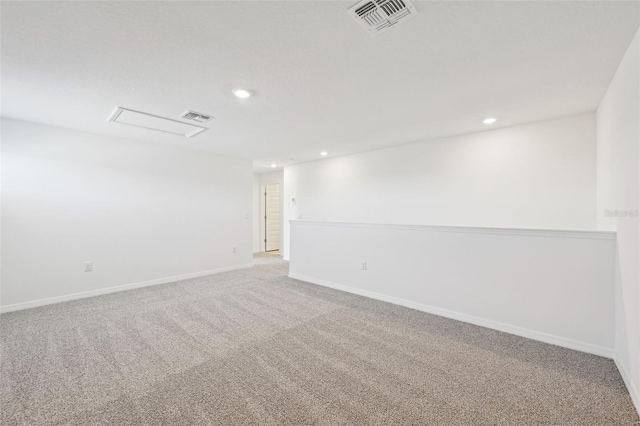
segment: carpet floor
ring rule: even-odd
[[[385,425],[640,425],[640,421],[613,361],[310,284],[288,278],[286,261],[241,270],[1,315],[1,424],[11,425]]]

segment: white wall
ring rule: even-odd
[[[618,251],[618,269],[616,287],[616,348],[618,365],[637,407],[640,412],[640,251],[639,247],[640,235],[638,212],[640,208],[640,81],[640,31],[628,49],[606,94],[597,111],[598,145],[598,225],[600,229],[617,231]]]
[[[266,185],[277,183],[280,185],[280,198],[281,202],[280,209],[280,252],[284,249],[283,244],[284,222],[283,196],[284,190],[284,174],[282,169],[276,171],[259,174],[254,174],[254,192],[253,205],[254,211],[258,212],[258,215],[254,216],[254,236],[253,240],[254,252],[265,252],[264,240],[265,236],[265,225],[264,221],[265,209],[265,203],[264,194]]]
[[[309,163],[285,168],[285,219],[352,222],[558,229],[596,229],[596,143],[595,114],[588,113],[558,119],[479,133],[429,141]],[[285,229],[285,258],[288,253],[288,225]]]
[[[611,357],[614,343],[614,321],[615,233],[593,231],[558,231],[512,230],[482,228],[399,226],[292,221],[290,272],[291,277],[356,293],[444,316],[575,349]],[[367,262],[366,270],[362,270],[362,262]]]
[[[260,179],[260,175],[254,173],[253,177],[252,188],[252,229],[253,253],[261,252],[264,251],[264,245],[261,241],[260,236],[261,224],[260,207],[261,188]]]
[[[19,121],[2,119],[2,263],[1,302],[5,310],[28,306],[39,299],[62,300],[78,293],[98,294],[112,287],[140,283],[158,282],[168,278],[217,271],[251,264],[251,186],[252,162],[219,157],[203,152],[158,144],[108,137]],[[83,272],[85,260],[94,262],[94,272]]]

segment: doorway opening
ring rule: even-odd
[[[280,183],[274,183],[265,185],[264,200],[265,209],[264,222],[264,248],[265,252],[274,252],[279,251],[280,247]]]

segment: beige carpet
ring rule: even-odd
[[[279,257],[280,255],[280,251],[278,250],[274,250],[276,251],[262,252],[257,252],[253,254],[254,258],[273,257]]]
[[[282,262],[282,258],[279,251],[275,251],[271,252],[266,252],[254,253],[253,255],[254,265],[262,265]]]
[[[610,360],[556,347],[286,278],[287,263],[279,262],[238,271],[2,315],[0,319],[2,351],[0,388],[2,425],[70,424],[75,425],[301,425],[315,424],[338,425],[450,425],[623,425],[640,424],[617,370]]]

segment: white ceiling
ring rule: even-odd
[[[281,165],[318,159],[322,149],[334,156],[449,135],[485,130],[481,120],[490,115],[500,119],[492,128],[595,110],[640,22],[639,2],[467,2],[414,2],[418,16],[373,39],[347,13],[351,2],[57,2],[48,2],[1,2],[2,116],[99,133],[198,148],[225,155],[253,159],[256,170],[267,170],[272,162]],[[215,116],[205,132],[191,139],[122,125],[105,121],[117,105],[177,119],[187,108]],[[247,100],[236,99],[230,91],[238,86],[254,89],[255,96]]]

